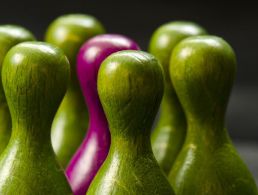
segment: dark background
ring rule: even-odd
[[[98,18],[105,26],[109,33],[119,33],[124,34],[136,40],[145,51],[147,48],[149,39],[153,31],[162,24],[174,20],[190,20],[198,23],[207,29],[210,34],[221,36],[230,43],[235,50],[238,60],[238,72],[236,82],[232,94],[227,115],[227,125],[231,136],[236,140],[249,140],[257,143],[258,137],[258,78],[257,76],[258,70],[258,7],[253,3],[247,2],[228,4],[222,4],[218,2],[210,4],[200,2],[182,3],[170,0],[149,1],[139,0],[124,1],[100,0],[78,0],[56,1],[58,0],[26,1],[2,0],[0,6],[0,24],[5,24],[10,23],[22,25],[30,30],[36,35],[39,40],[43,39],[45,31],[49,23],[59,15],[70,13],[84,13],[91,14]]]

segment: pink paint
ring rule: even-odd
[[[90,184],[106,157],[109,151],[110,141],[110,134],[107,121],[97,93],[97,76],[99,68],[103,60],[112,53],[123,50],[139,50],[139,46],[132,40],[122,35],[108,34],[104,35],[100,35],[93,38],[86,42],[81,48],[77,57],[77,73],[80,84],[89,112],[89,125],[88,132],[84,140],[67,167],[66,172],[69,182],[73,190],[74,195],[85,195]]]

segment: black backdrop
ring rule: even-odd
[[[218,2],[211,3],[191,2],[192,3],[169,0],[159,0],[155,1],[141,0],[120,1],[110,0],[66,0],[61,1],[55,0],[45,0],[39,1],[25,0],[21,1],[9,0],[1,0],[0,7],[0,24],[12,23],[22,25],[33,31],[39,40],[43,39],[45,30],[49,23],[58,16],[67,13],[78,13],[76,12],[91,14],[98,18],[105,26],[108,32],[125,34],[134,39],[139,43],[144,50],[147,49],[149,39],[153,31],[160,25],[166,22],[174,20],[190,20],[198,23],[207,29],[209,33],[220,36],[227,40],[235,50],[238,58],[238,72],[235,86],[230,101],[227,117],[227,122],[230,133],[234,139],[241,139],[258,140],[258,79],[258,14],[258,8],[255,3],[251,4],[246,1],[241,4],[235,3],[226,5]]]

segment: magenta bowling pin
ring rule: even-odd
[[[85,195],[86,192],[90,184],[98,170],[106,158],[109,151],[110,141],[110,134],[107,121],[100,102],[97,91],[97,76],[99,68],[103,60],[112,53],[123,50],[138,50],[139,48],[137,44],[132,40],[122,35],[107,34],[105,35],[100,35],[93,38],[86,42],[80,49],[77,59],[77,73],[80,84],[89,112],[89,128],[86,136],[83,142],[71,160],[66,170],[67,177],[75,195]]]

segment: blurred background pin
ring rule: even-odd
[[[81,143],[82,141],[88,126],[88,113],[86,105],[85,105],[76,74],[76,57],[80,48],[85,41],[97,35],[105,32],[105,31],[101,23],[95,18],[93,16],[81,14],[72,14],[68,15],[60,16],[51,23],[47,30],[45,40],[50,43],[60,47],[64,52],[68,58],[71,65],[71,78],[67,92],[60,106],[53,122],[51,135],[52,143],[55,152],[61,165],[65,168],[69,162],[72,156]]]
[[[7,144],[9,140],[11,133],[11,120],[8,106],[6,100],[2,85],[1,73],[3,61],[6,54],[9,50],[10,48],[19,43],[27,41],[31,41],[35,40],[35,39],[31,32],[24,28],[20,26],[14,25],[1,25],[0,28],[0,155],[2,151],[3,151]]]
[[[185,139],[186,129],[186,122],[184,113],[175,91],[169,75],[169,64],[170,58],[174,48],[179,42],[188,37],[197,35],[206,34],[206,31],[200,26],[194,23],[185,21],[176,21],[167,23],[158,28],[153,34],[150,41],[149,50],[155,57],[159,60],[163,67],[165,75],[165,89],[161,105],[159,117],[157,119],[157,123],[153,131],[152,136],[152,146],[155,157],[159,164],[167,175],[171,169],[176,158],[181,149]]]

